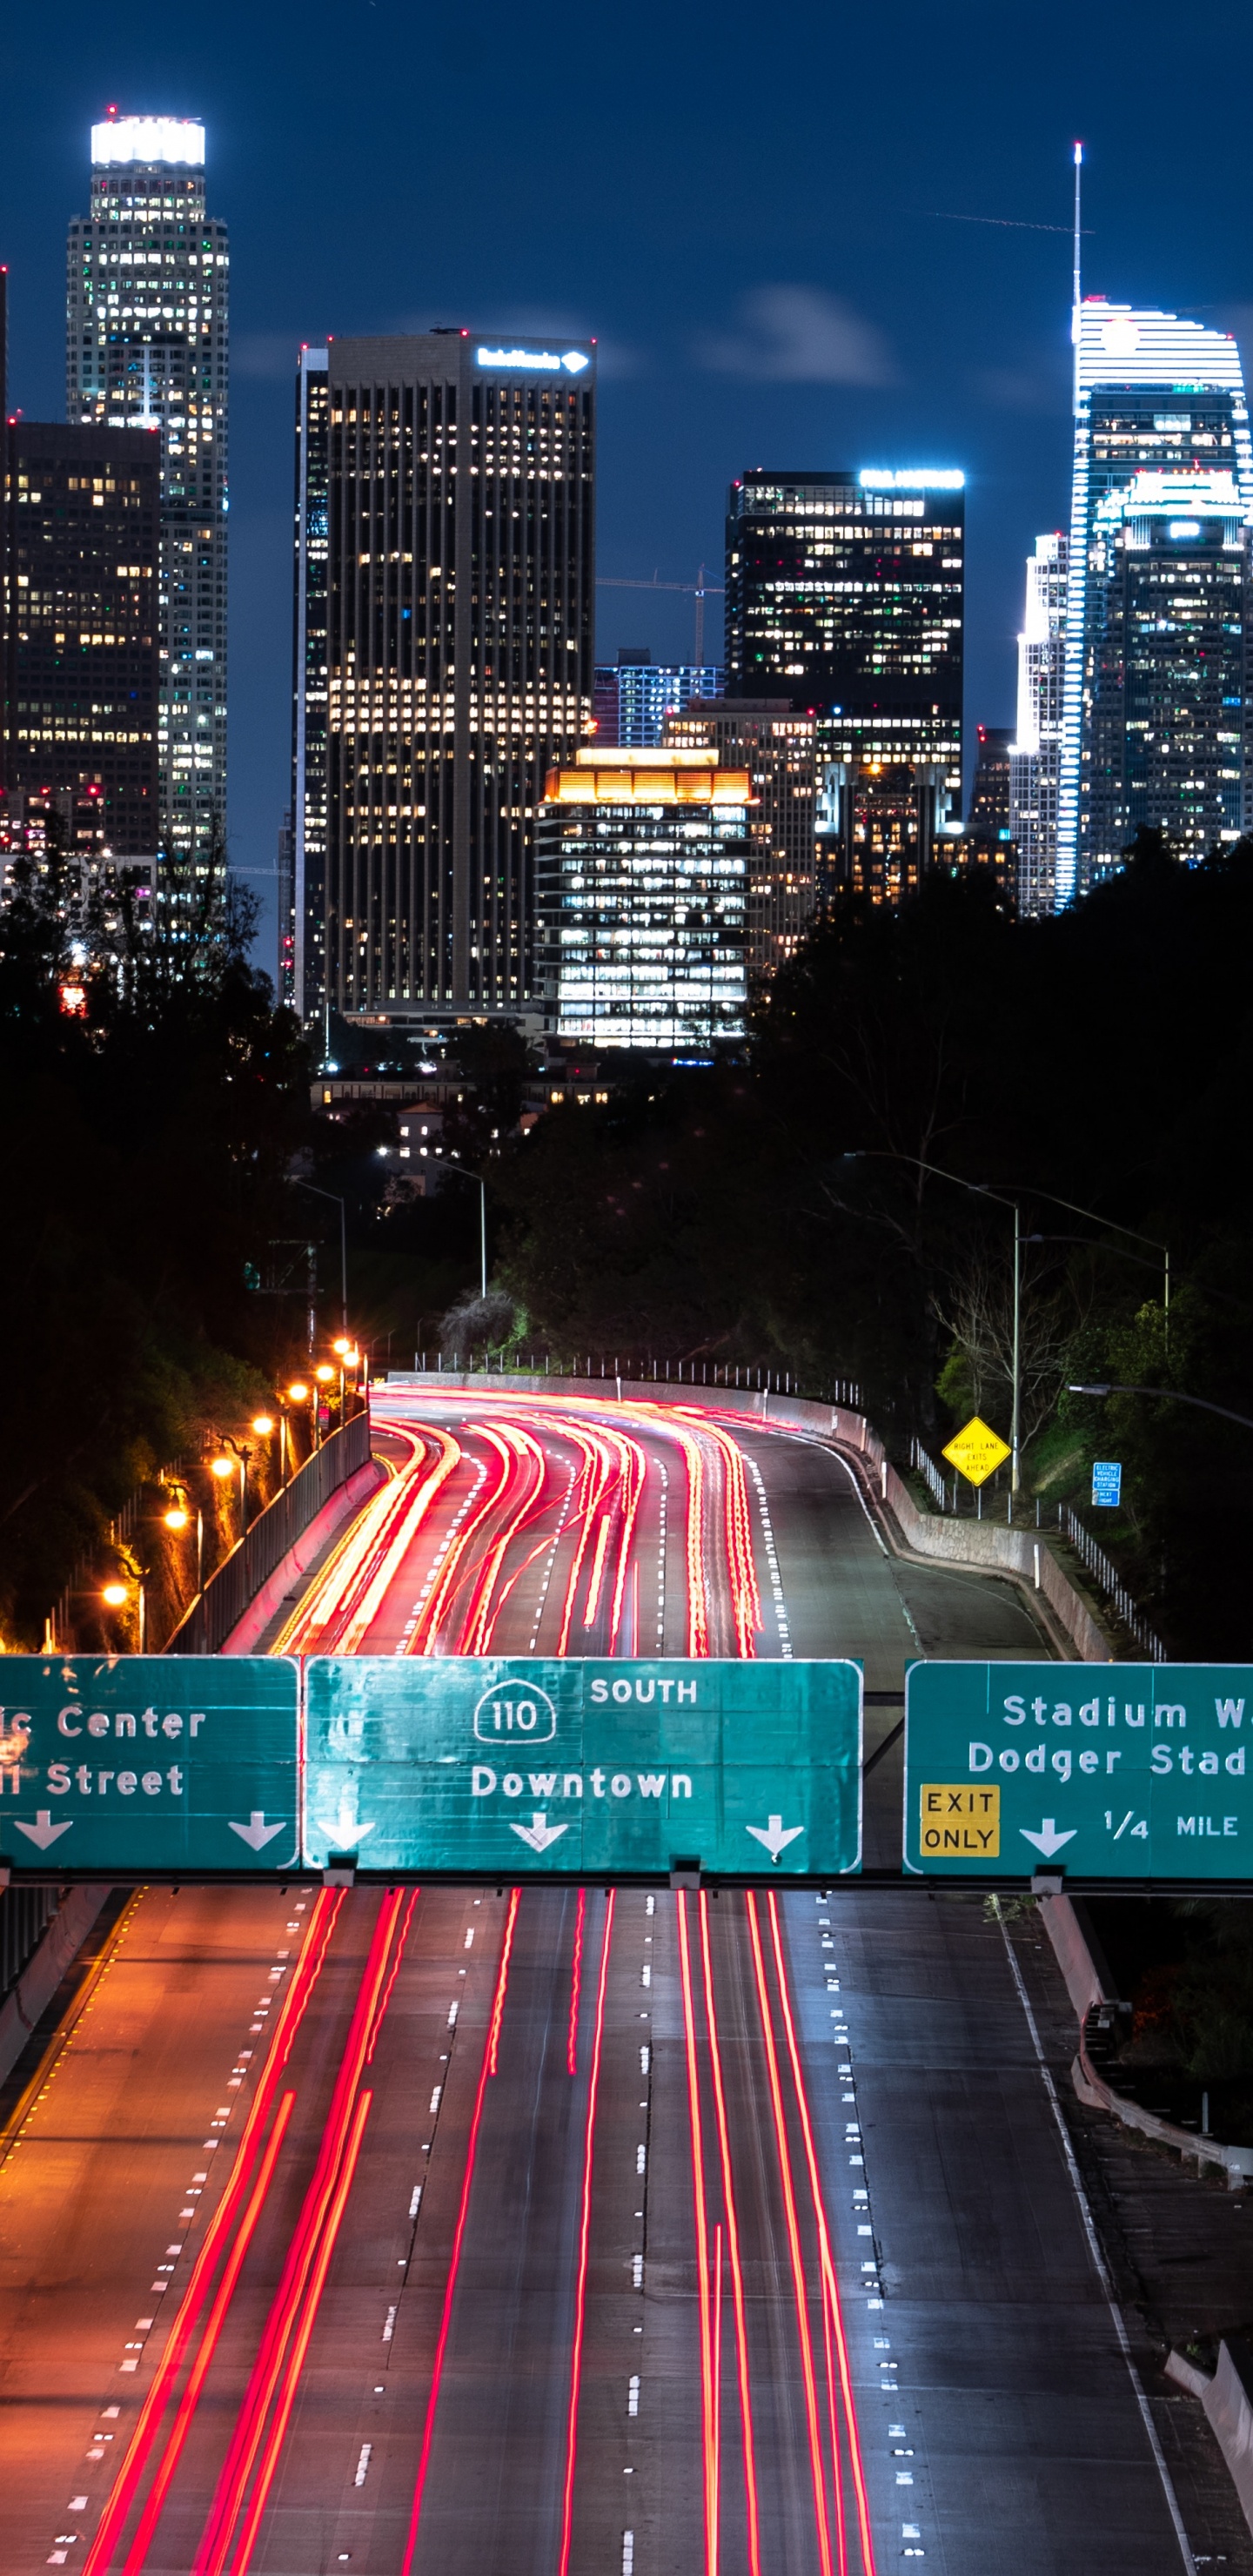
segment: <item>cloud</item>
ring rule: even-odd
[[[711,370],[763,380],[885,387],[898,379],[886,340],[875,326],[862,320],[844,300],[821,289],[797,285],[777,285],[758,288],[741,298],[738,330],[726,335],[708,335],[697,345],[700,362]]]

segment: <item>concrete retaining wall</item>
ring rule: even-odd
[[[1253,2531],[1253,2350],[1240,2338],[1220,2342],[1217,2370],[1212,2377],[1196,2368],[1186,2357],[1172,2350],[1165,2365],[1166,2375],[1200,2400],[1227,2464],[1247,2523]]]
[[[1104,1961],[1090,1944],[1079,1905],[1062,1893],[1039,1896],[1040,1916],[1062,1971],[1080,2025],[1078,2050],[1072,2066],[1072,2080],[1077,2097],[1090,2107],[1103,2109],[1127,2126],[1190,2159],[1195,2158],[1200,2172],[1207,2164],[1226,2169],[1229,2190],[1241,2190],[1253,2175],[1253,2147],[1228,2145],[1180,2128],[1114,2091],[1092,2064],[1086,2048],[1084,2027],[1088,2013],[1117,2001]]]
[[[18,1981],[0,2007],[0,2082],[9,2074],[110,1894],[109,1885],[84,1883],[68,1892]]]

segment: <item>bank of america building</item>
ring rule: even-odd
[[[1246,693],[1244,673],[1253,459],[1239,351],[1233,338],[1189,321],[1092,297],[1076,308],[1075,449],[1057,829],[1056,901],[1060,909],[1116,868],[1140,825],[1160,827],[1190,862],[1240,837],[1246,823]]]
[[[461,1017],[538,1018],[535,953],[535,819],[550,766],[572,760],[592,724],[595,349],[558,340],[517,343],[457,329],[403,337],[344,339],[302,352],[298,374],[293,785],[293,1002],[310,1024],[334,1008],[353,1021],[440,1024]]]

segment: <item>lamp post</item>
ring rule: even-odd
[[[1214,1414],[1253,1431],[1253,1420],[1229,1409],[1172,1388],[1132,1385],[1118,1382],[1069,1383],[1067,1391],[1102,1400],[1115,1393],[1179,1402]]]
[[[125,1607],[130,1596],[130,1587],[122,1580],[115,1580],[103,1585],[100,1598],[108,1608],[117,1610]],[[146,1652],[146,1592],[143,1577],[138,1575],[135,1579],[138,1614],[138,1650],[141,1654]]]
[[[1123,1234],[1133,1241],[1147,1245],[1160,1254],[1163,1266],[1163,1302],[1165,1339],[1168,1348],[1171,1275],[1170,1252],[1168,1245],[1069,1201],[1045,1190],[1033,1190],[1023,1195],[1040,1198],[1109,1231]],[[1032,1237],[1031,1241],[1054,1238]],[[1060,1237],[1056,1240],[1082,1240]]]
[[[480,1218],[480,1292],[482,1300],[486,1300],[487,1288],[486,1184],[481,1176],[467,1169],[458,1163],[441,1158],[439,1166],[441,1173],[451,1173],[479,1187],[481,1199]]]
[[[239,1475],[240,1531],[241,1541],[247,1532],[247,1471],[252,1452],[246,1444],[241,1444],[230,1435],[217,1434],[221,1451],[230,1450],[238,1463]],[[211,1461],[211,1472],[221,1480],[233,1472],[230,1461],[222,1455]]]
[[[189,1526],[191,1516],[188,1488],[178,1480],[167,1479],[167,1488],[175,1498],[162,1517],[166,1528],[175,1534],[179,1534]],[[202,1509],[196,1508],[196,1591],[198,1596],[203,1589],[204,1521]]]
[[[341,1331],[347,1334],[347,1304],[346,1225],[346,1204],[344,1198],[338,1194],[329,1192],[319,1186],[300,1179],[295,1185],[313,1194],[318,1195],[339,1206],[340,1214],[341,1250]]]
[[[887,1159],[912,1165],[915,1169],[943,1179],[980,1198],[991,1200],[1013,1211],[1013,1251],[1011,1451],[1011,1492],[1016,1497],[1020,1489],[1021,1411],[1021,1249],[1022,1243],[1020,1203],[983,1185],[973,1183],[922,1158],[893,1152],[874,1153],[867,1151],[848,1154],[844,1160]]]

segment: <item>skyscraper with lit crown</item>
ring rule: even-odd
[[[1057,833],[1055,905],[1062,910],[1114,865],[1140,822],[1160,824],[1193,857],[1242,829],[1245,714],[1242,671],[1247,528],[1253,513],[1253,452],[1239,350],[1233,337],[1177,316],[1090,297],[1075,303],[1075,439]]]
[[[228,247],[225,227],[205,211],[205,127],[197,120],[149,116],[119,117],[112,112],[92,128],[91,213],[69,226],[67,291],[67,409],[70,422],[161,430],[161,512],[159,781],[161,842],[167,856],[203,864],[225,827],[226,731]]]

